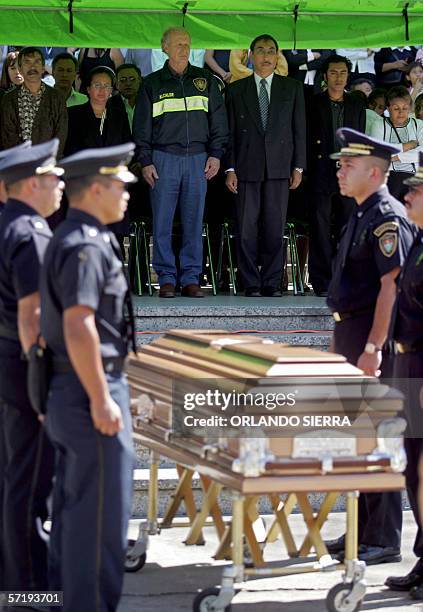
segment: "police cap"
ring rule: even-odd
[[[411,186],[423,184],[423,153],[419,151],[419,161],[417,169],[415,174],[412,176],[404,180],[403,183],[406,185]]]
[[[28,140],[16,146],[17,147],[10,148],[0,151],[0,169],[7,156],[14,153],[16,151],[22,150],[26,149],[31,146],[32,142]]]
[[[61,165],[65,171],[67,180],[89,177],[95,175],[103,176],[118,180],[125,183],[132,183],[138,180],[128,169],[127,165],[131,159],[135,148],[133,143],[122,144],[117,146],[82,150],[61,160]]]
[[[343,157],[371,156],[381,158],[390,162],[393,155],[397,155],[402,149],[398,146],[394,144],[385,142],[375,138],[370,137],[365,134],[349,128],[341,128],[337,130],[336,135],[341,147],[340,151],[330,155],[330,159],[338,160]]]
[[[6,155],[0,160],[0,179],[6,183],[11,184],[33,176],[42,176],[52,174],[60,177],[63,173],[63,169],[56,166],[56,156],[59,144],[59,139],[54,139],[38,145],[21,145],[5,151]]]

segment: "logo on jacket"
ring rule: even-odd
[[[379,239],[379,243],[380,249],[383,255],[387,257],[391,257],[396,252],[398,244],[398,234],[391,232],[387,232]]]
[[[204,92],[206,90],[207,84],[207,80],[208,79],[199,77],[199,78],[192,79],[195,86],[200,92]]]

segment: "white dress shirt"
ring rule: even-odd
[[[266,89],[268,94],[269,102],[270,104],[271,91],[271,87],[274,73],[272,72],[269,76],[265,78],[266,84]],[[257,93],[259,97],[260,94],[261,84],[263,77],[261,77],[254,72],[254,77],[257,89]]]

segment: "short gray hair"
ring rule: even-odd
[[[175,27],[171,27],[164,31],[164,32],[161,39],[161,43],[162,51],[165,44],[169,44],[170,36],[175,33],[178,34],[184,34],[188,36],[191,44],[191,38],[190,34],[185,28],[178,26],[173,26]]]

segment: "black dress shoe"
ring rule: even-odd
[[[245,290],[245,297],[261,297],[260,287],[256,287],[252,286],[254,287],[247,287]]]
[[[360,561],[364,561],[368,566],[380,564],[385,563],[390,563],[401,562],[402,558],[399,548],[390,547],[372,546],[366,546],[361,547],[358,557]]]
[[[332,554],[340,552],[344,550],[345,546],[345,535],[343,535],[336,539],[325,541],[325,544],[329,553]]]
[[[269,286],[267,287],[263,287],[261,290],[261,295],[265,297],[282,297],[282,293],[278,288]]]
[[[423,583],[423,573],[416,572],[414,567],[409,573],[403,576],[390,576],[386,579],[384,584],[392,591],[400,591],[405,592],[410,590],[416,587],[420,587]]]
[[[164,283],[160,288],[159,293],[159,297],[162,298],[174,298],[175,296],[175,287],[173,284],[169,283]]]
[[[312,289],[314,290],[314,294],[319,297],[327,297],[328,295],[328,291],[323,289]]]

